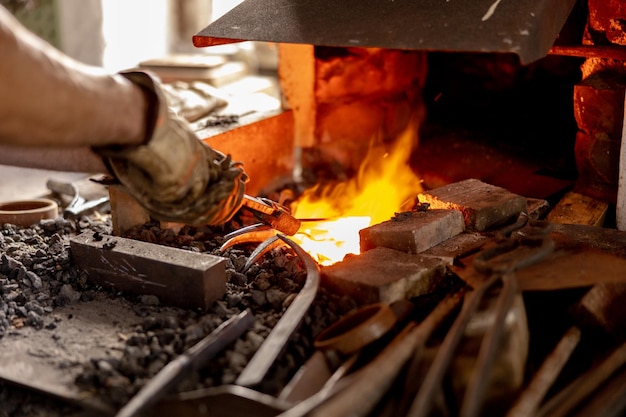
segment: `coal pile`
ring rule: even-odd
[[[110,217],[97,214],[76,220],[63,219],[45,220],[26,229],[6,224],[0,231],[0,336],[4,340],[20,336],[20,330],[26,327],[54,334],[59,318],[54,313],[59,308],[100,298],[127,303],[137,324],[124,335],[124,351],[118,356],[93,356],[80,365],[82,369],[75,381],[76,386],[116,408],[122,406],[169,362],[216,329],[220,324],[245,310],[252,312],[256,321],[253,327],[230,347],[222,352],[206,367],[178,387],[181,392],[233,383],[300,290],[306,278],[306,272],[300,259],[287,247],[279,248],[267,254],[244,273],[240,272],[254,247],[233,247],[223,254],[218,251],[228,227],[183,227],[180,231],[161,229],[157,223],[148,223],[132,230],[124,237],[226,257],[228,279],[226,294],[207,311],[163,306],[155,296],[117,292],[92,285],[85,273],[72,264],[69,240],[72,236],[85,232],[111,234]],[[340,317],[356,307],[356,302],[348,297],[342,297],[321,289],[298,330],[272,368],[269,376],[256,390],[272,395],[277,394],[311,353],[313,337]],[[80,415],[81,409],[2,382],[0,386],[0,417],[37,416],[48,417]]]

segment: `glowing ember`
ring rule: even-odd
[[[421,183],[410,167],[408,162],[413,145],[416,141],[416,129],[409,127],[396,141],[389,151],[381,151],[382,146],[371,146],[366,157],[356,177],[346,182],[324,187],[316,186],[306,191],[294,205],[292,214],[301,219],[327,219],[323,221],[310,221],[304,222],[299,232],[292,238],[322,265],[328,265],[341,261],[348,253],[359,254],[359,230],[390,219],[396,212],[411,209],[416,195],[422,191]]]

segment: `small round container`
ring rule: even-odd
[[[54,200],[42,198],[37,199],[21,200],[0,203],[0,225],[9,223],[19,226],[27,227],[37,223],[43,219],[55,219],[58,215],[58,205]]]

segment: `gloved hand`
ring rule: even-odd
[[[149,98],[147,143],[137,146],[113,146],[99,147],[94,150],[101,155],[111,172],[135,199],[157,220],[178,222],[194,225],[206,224],[213,225],[226,223],[241,206],[247,177],[240,163],[233,162],[231,158],[211,148],[199,139],[186,122],[169,108],[159,81],[146,72],[134,71],[120,73],[126,78],[143,88]]]

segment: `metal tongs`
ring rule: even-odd
[[[462,309],[447,334],[408,412],[408,417],[424,417],[430,414],[433,399],[440,388],[445,374],[452,360],[454,352],[460,343],[466,327],[488,290],[499,283],[502,285],[497,299],[494,324],[483,338],[476,362],[476,366],[467,387],[459,413],[460,417],[477,417],[480,412],[487,387],[488,375],[494,363],[497,349],[504,332],[505,320],[518,290],[515,271],[539,262],[548,256],[554,250],[554,242],[548,236],[551,229],[551,223],[543,221],[529,221],[528,216],[523,212],[516,223],[500,231],[497,237],[499,241],[497,245],[478,254],[473,263],[474,269],[485,276],[484,281],[465,296]]]
[[[298,232],[301,222],[290,214],[290,210],[284,206],[270,199],[259,197],[254,197],[247,195],[243,195],[243,207],[249,211],[260,221],[264,224],[268,225],[284,234],[291,236]]]
[[[50,178],[46,183],[48,189],[53,192],[59,194],[67,195],[72,197],[71,201],[63,211],[64,217],[69,218],[77,217],[90,211],[98,208],[109,202],[109,196],[105,196],[100,198],[89,200],[86,199],[80,195],[78,188],[75,184],[62,182]]]
[[[251,258],[250,262],[254,262],[257,258],[278,245],[283,244],[276,235],[280,233],[291,236],[295,234],[299,231],[301,225],[301,221],[292,216],[288,208],[272,200],[266,198],[244,195],[242,205],[242,207],[252,213],[261,223],[259,223],[244,227],[225,235],[225,241],[220,249],[223,252],[229,248],[239,244],[248,243],[258,243],[263,242],[257,249]]]

